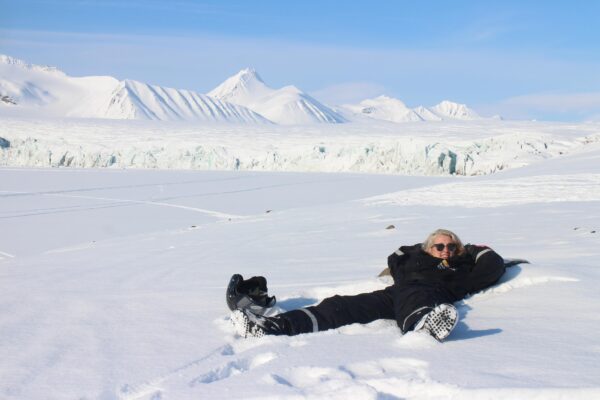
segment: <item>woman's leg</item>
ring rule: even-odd
[[[412,330],[417,322],[434,308],[438,305],[446,303],[452,304],[456,299],[446,291],[442,289],[426,285],[418,284],[395,287],[391,290],[393,290],[394,317],[403,333]]]
[[[355,323],[368,323],[378,319],[395,319],[402,332],[405,333],[413,329],[418,322],[438,305],[452,303],[457,300],[445,290],[422,284],[413,284],[404,286],[391,286],[383,290],[351,296],[333,296],[324,300],[318,305],[287,312],[270,317],[254,314],[248,311],[237,311],[238,330],[242,336],[285,335],[291,335],[328,330]],[[456,313],[451,321],[453,326],[443,333],[448,334],[456,323]],[[441,340],[446,336],[440,335],[434,336]],[[441,321],[444,329],[447,321]]]
[[[279,314],[276,318],[284,319],[291,335],[328,330],[355,323],[368,323],[378,319],[395,319],[395,314],[391,286],[383,290],[349,296],[336,295],[325,299],[318,305]]]

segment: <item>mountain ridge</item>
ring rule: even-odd
[[[110,76],[95,76],[71,77],[56,67],[31,64],[10,56],[0,54],[0,110],[58,117],[192,121],[200,122],[273,123],[284,125],[326,123],[344,123],[367,118],[398,123],[407,122],[454,120],[476,120],[482,117],[465,105],[445,100],[432,107],[421,106],[410,108],[401,100],[387,96],[366,99],[357,104],[349,104],[333,107],[327,106],[292,84],[276,89],[269,87],[254,68],[245,68],[226,79],[207,94],[185,89],[177,89],[150,84],[129,79],[119,80]]]
[[[9,56],[0,55],[0,103],[5,109],[10,105],[12,109],[16,108],[27,109],[37,115],[46,115],[63,117],[181,121],[251,123],[271,123],[270,121],[245,107],[220,101],[190,90],[168,88],[127,79],[121,81],[109,76],[71,77],[54,67],[37,66]]]
[[[448,120],[476,120],[483,119],[477,113],[469,108],[464,104],[457,103],[445,100],[432,107],[419,106],[410,108],[401,100],[384,95],[370,99],[366,99],[357,104],[351,104],[343,105],[342,108],[352,113],[374,119],[395,122],[437,121]]]
[[[245,68],[227,79],[208,93],[209,96],[225,101],[244,106],[264,116],[270,120],[279,124],[337,123],[347,122],[344,117],[302,91],[298,88],[292,85],[285,86],[279,89],[273,89],[266,84],[253,68]]]

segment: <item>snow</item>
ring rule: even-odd
[[[409,108],[400,100],[385,96],[365,100],[356,105],[347,105],[336,108],[329,107],[292,85],[276,89],[270,88],[253,68],[246,68],[228,78],[206,95],[189,90],[168,88],[128,79],[120,81],[110,76],[71,77],[55,67],[33,65],[6,55],[0,55],[0,113],[8,116],[90,118],[174,121],[192,121],[198,124],[215,123],[255,124],[274,123],[282,125],[335,124],[368,119],[401,123],[418,121],[473,120],[483,119],[467,106],[446,100],[431,108],[419,107]]]
[[[370,118],[395,122],[421,121],[425,119],[416,111],[409,108],[400,100],[386,96],[380,96],[373,99],[367,99],[362,101],[356,105],[346,105],[345,108],[357,114],[361,114]]]
[[[31,65],[7,56],[0,56],[0,96],[5,99],[0,105],[0,110],[10,116],[27,116],[66,117],[182,121],[194,121],[198,123],[214,122],[253,123],[271,123],[267,119],[243,107],[219,101],[202,94],[187,90],[172,89],[130,80],[120,81],[110,76],[86,77],[71,77],[56,68]]]
[[[109,101],[104,103],[104,109],[99,110],[99,115],[114,119],[135,119],[169,121],[226,122],[231,121],[257,123],[270,123],[265,118],[245,108],[228,103],[219,101],[192,91],[164,88],[130,80],[126,80],[119,83],[112,93]],[[99,116],[94,114],[89,115],[81,114],[78,116],[89,117]]]
[[[220,99],[224,101],[240,104],[245,104],[252,103],[258,98],[268,95],[274,91],[266,85],[256,70],[249,68],[244,68],[236,74],[226,79],[225,81],[208,93],[209,96]]]
[[[167,88],[128,79],[121,81],[109,76],[89,77],[71,77],[56,68],[28,64],[24,61],[0,54],[0,113],[10,117],[63,117],[175,121],[190,121],[200,124],[210,123],[267,124],[276,123],[286,125],[320,123],[339,123],[347,121],[339,114],[293,86],[287,86],[276,90],[267,86],[253,69],[246,69],[225,81],[206,96],[191,90]]]
[[[378,120],[388,121],[401,123],[405,122],[424,121],[460,120],[469,121],[482,119],[476,112],[470,109],[464,104],[457,103],[446,100],[432,107],[428,108],[421,106],[409,109],[403,101],[387,96],[383,95],[372,99],[366,99],[355,105],[350,104],[342,106],[342,110],[347,110],[353,114],[352,120],[357,116],[366,117]]]
[[[471,120],[481,118],[474,111],[469,109],[465,104],[460,104],[445,100],[430,109],[432,111],[443,119],[448,119]]]
[[[355,124],[283,127],[258,125],[251,129],[228,125],[208,125],[202,129],[186,124],[131,121],[28,119],[3,118],[0,135],[11,144],[1,151],[0,185],[0,310],[0,397],[7,399],[99,398],[104,399],[290,398],[415,399],[588,399],[600,397],[600,317],[600,271],[596,262],[600,255],[600,148],[597,126],[495,121],[441,122],[425,130],[419,122],[404,130],[391,129],[394,124]],[[393,322],[384,320],[308,335],[243,340],[234,334],[224,300],[224,289],[232,273],[266,276],[281,311],[309,305],[335,294],[352,294],[384,288],[390,278],[375,278],[397,246],[416,243],[437,227],[453,229],[467,242],[488,243],[503,256],[526,258],[532,263],[511,268],[498,285],[457,304],[462,319],[450,338],[442,344],[419,332],[402,336]],[[425,147],[436,161],[451,149],[458,159],[474,158],[470,172],[489,175],[452,176],[447,169],[428,169]],[[206,171],[164,169],[186,167],[178,152],[201,144],[213,150],[204,152],[212,164],[197,164]],[[413,174],[393,175],[394,168],[375,168],[375,159],[388,164],[388,149],[401,149]],[[38,168],[51,165],[92,166],[83,162],[102,155],[118,157],[112,168]],[[377,156],[349,159],[342,155],[364,149],[368,142]],[[295,163],[264,163],[259,156],[268,150],[280,160],[298,157]],[[137,154],[147,150],[145,162],[121,161],[121,154]],[[239,171],[224,162],[219,153],[240,158]],[[50,161],[68,154],[73,157],[71,163]],[[317,144],[326,148],[325,153],[310,150]],[[160,169],[122,169],[130,166]],[[159,142],[165,151],[153,151]]]
[[[286,125],[320,123],[340,123],[346,121],[342,116],[292,85],[277,89],[273,89],[266,85],[260,76],[254,69],[247,68],[228,78],[221,84],[207,94],[217,99],[244,106],[277,123]]]
[[[373,399],[600,399],[600,267],[600,125],[470,119],[469,109],[449,102],[428,110],[431,121],[389,122],[383,109],[372,109],[377,118],[362,117],[343,124],[314,123],[334,116],[294,86],[271,90],[250,68],[224,83],[214,97],[108,77],[69,77],[55,68],[32,65],[0,55],[0,248],[0,398],[5,399]],[[233,273],[267,276],[270,294],[279,299],[273,313],[311,305],[335,294],[347,295],[382,289],[391,283],[389,277],[377,278],[388,256],[401,245],[418,243],[437,227],[455,230],[465,242],[488,244],[506,258],[527,258],[531,263],[510,268],[498,284],[457,304],[461,322],[443,344],[422,333],[401,334],[393,321],[383,320],[312,334],[244,340],[235,335],[224,299],[225,287]],[[274,124],[229,100],[246,96],[245,100],[271,111]],[[395,110],[408,109],[399,99],[379,98]]]

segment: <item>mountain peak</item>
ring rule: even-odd
[[[30,64],[20,59],[15,58],[4,54],[0,54],[0,64],[15,66],[24,69],[34,71],[48,72],[53,73],[57,73],[62,75],[66,75],[64,73],[55,67],[43,65]]]
[[[245,68],[227,79],[224,82],[208,93],[208,95],[217,99],[243,105],[247,103],[249,99],[269,94],[272,90],[263,81],[254,68]]]
[[[23,63],[24,63],[23,61],[16,59],[7,55],[1,54],[0,55],[0,63],[5,64],[14,64],[18,62]]]
[[[363,100],[359,104],[351,105],[344,105],[345,108],[357,114],[372,118],[396,122],[419,121],[462,120],[477,120],[482,118],[477,113],[465,105],[447,100],[445,100],[433,107],[427,108],[420,106],[413,108],[407,107],[405,103],[398,99],[384,95],[375,98]]]
[[[405,103],[398,99],[384,95],[379,96],[371,99],[366,99],[355,105],[346,105],[343,107],[358,115],[364,116],[375,119],[396,122],[418,121],[422,120],[419,115],[405,105]]]
[[[343,117],[311,97],[298,88],[292,85],[286,86],[278,89],[274,89],[266,85],[255,70],[251,68],[245,68],[226,80],[207,94],[211,97],[223,101],[247,107],[271,121],[282,124],[331,123],[346,122]]]
[[[220,101],[202,94],[187,90],[156,86],[133,80],[128,79],[120,82],[113,91],[109,100],[105,103],[104,116],[108,118],[123,119],[172,120],[202,121],[211,122],[264,123],[271,123],[261,116],[244,107]]]
[[[443,100],[434,107],[443,108],[466,108],[466,105],[461,103],[454,102],[449,100]]]
[[[480,117],[478,114],[469,108],[464,104],[452,102],[453,101],[444,100],[435,106],[431,108],[432,111],[443,118],[450,117],[448,118],[455,119],[466,120],[479,119]]]
[[[0,54],[0,64],[15,65],[24,66],[28,66],[31,65],[22,60],[9,56],[8,55]]]
[[[258,73],[254,68],[249,68],[249,67],[241,70],[235,75],[234,76],[241,80],[248,81],[249,81],[254,79],[264,83],[264,82]]]

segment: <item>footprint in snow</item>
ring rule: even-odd
[[[234,357],[238,351],[229,343],[214,350],[205,356],[173,369],[166,373],[137,384],[124,384],[121,388],[117,397],[121,400],[161,399],[163,390],[170,387],[186,385],[199,379],[209,382],[211,377],[215,380],[221,379],[234,374],[236,370],[240,370],[244,368],[249,369],[264,362],[268,357],[260,358],[258,355],[249,361],[236,362],[234,361],[226,363],[224,367],[209,369],[224,358]],[[210,372],[202,372],[207,370],[208,367]]]
[[[238,375],[270,362],[278,357],[276,353],[270,352],[259,354],[251,358],[231,361],[225,364],[215,368],[191,380],[188,384],[192,387],[201,384],[208,384],[223,380],[233,376]]]
[[[428,364],[422,360],[407,358],[390,358],[353,363],[336,368],[303,366],[291,368],[281,373],[271,373],[263,379],[264,384],[281,385],[298,392],[309,397],[322,398],[391,398],[390,393],[399,393],[413,385],[425,385],[431,382],[428,371]]]

